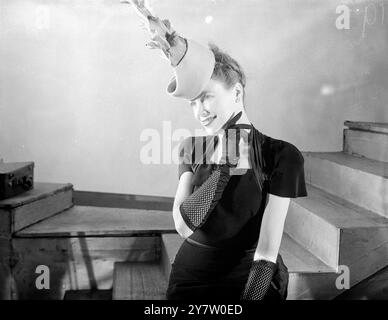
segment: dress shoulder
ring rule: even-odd
[[[269,170],[268,174],[269,178],[268,185],[268,191],[269,193],[283,197],[288,197],[293,198],[307,196],[304,171],[304,158],[302,154],[296,146],[286,141],[271,138],[268,137],[267,146],[267,153],[266,157],[269,164]]]

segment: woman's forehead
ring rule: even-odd
[[[222,93],[222,91],[225,91],[225,88],[222,82],[218,81],[219,80],[210,79],[210,80],[204,89],[197,97],[189,101],[191,102],[195,101],[201,98],[205,95],[209,93],[214,93],[212,94],[218,93]]]

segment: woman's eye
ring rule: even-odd
[[[212,98],[212,96],[207,94],[207,96],[206,94],[203,98],[204,100],[208,100],[208,99]]]

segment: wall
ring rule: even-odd
[[[147,142],[140,139],[144,128],[154,130],[174,155],[180,138],[201,127],[193,120],[190,108],[185,102],[167,96],[165,90],[172,73],[166,60],[161,59],[158,52],[146,49],[147,34],[139,27],[139,19],[130,7],[115,1],[69,1],[9,0],[0,2],[0,157],[7,161],[35,160],[37,181],[70,182],[79,190],[171,196],[175,193],[178,166],[168,163],[169,154],[160,152],[162,163],[147,165],[140,162],[140,152]],[[388,122],[388,28],[384,16],[388,3],[380,1],[294,1],[170,0],[153,0],[150,4],[161,17],[168,17],[179,32],[202,42],[213,41],[238,59],[247,73],[247,109],[252,121],[259,130],[273,137],[287,140],[307,151],[335,151],[341,149],[344,120],[354,120]],[[336,29],[336,6],[347,2],[350,9],[350,30]],[[167,144],[173,139],[170,149]]]

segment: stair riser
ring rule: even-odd
[[[308,273],[290,273],[289,277],[288,294],[287,300],[327,300],[332,299],[342,293],[344,290],[337,289],[336,284],[336,280],[340,274],[330,273],[314,273],[316,274]]]
[[[379,270],[388,265],[388,241],[387,237],[388,233],[388,227],[382,227],[373,229],[365,228],[346,229],[341,231],[341,248],[339,260],[340,264],[349,268],[351,286],[352,286],[375,273]]]
[[[167,250],[162,240],[161,251],[161,265],[162,271],[166,279],[168,280],[171,272],[171,269],[173,261],[170,261],[169,254],[168,256]],[[175,256],[174,257],[175,259]]]
[[[167,287],[167,282],[162,272],[161,267],[158,261],[152,261],[154,262],[140,263],[122,263],[124,262],[115,263],[114,267],[113,290],[113,295],[112,293],[113,300],[165,300]]]
[[[14,279],[16,287],[15,299],[62,299],[66,290],[112,289],[114,263],[118,261],[154,261],[160,257],[160,237],[88,237],[86,238],[38,238],[28,239],[22,238],[14,240],[14,248],[17,253],[17,263],[13,270]],[[49,267],[50,273],[50,290],[38,290],[35,285],[35,281],[38,276],[35,272],[37,265],[45,265]]]
[[[375,212],[388,218],[388,179],[338,164],[334,162],[310,156],[305,154],[305,169],[307,182],[330,193],[362,207]]]
[[[0,238],[0,300],[11,300],[12,285],[12,281],[11,270],[9,262],[11,258],[11,242],[7,239]]]
[[[370,132],[366,131],[344,129],[344,152],[351,154],[362,156],[367,158],[379,161],[388,162],[388,134]]]
[[[66,189],[46,196],[41,199],[25,204],[15,208],[0,208],[0,237],[4,237],[9,236],[13,233],[37,222],[45,219],[72,207],[73,205],[72,195],[73,191],[72,189]]]
[[[294,201],[292,201],[288,212],[285,224],[285,232],[305,248],[331,267],[336,269],[338,265],[339,237],[339,229],[319,217],[312,212],[300,206]]]
[[[13,233],[32,224],[56,214],[65,210],[73,206],[72,197],[73,189],[57,193],[49,197],[39,200],[27,205],[15,209],[14,215],[13,228]]]

